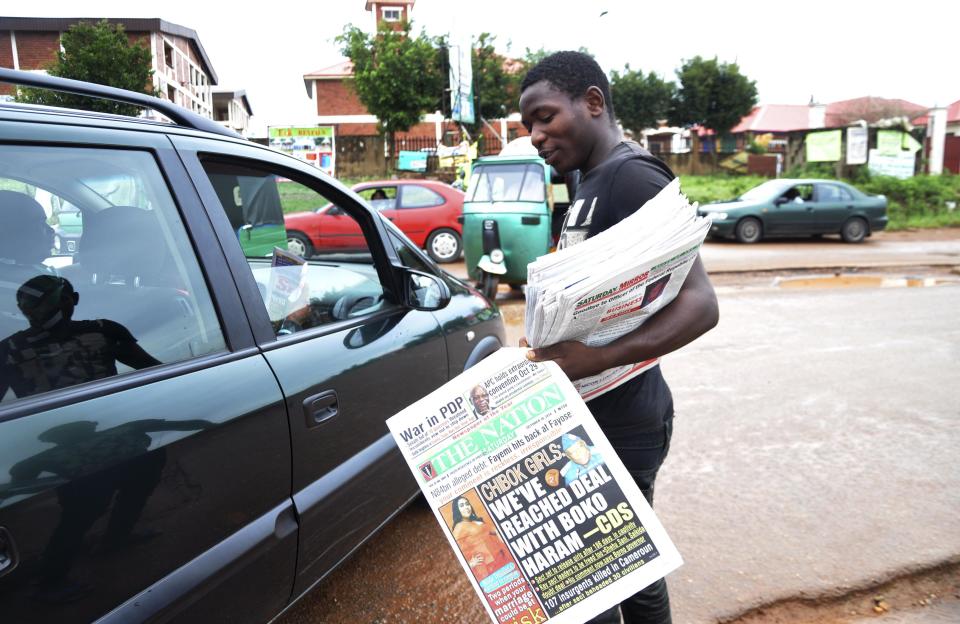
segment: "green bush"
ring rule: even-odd
[[[703,204],[734,199],[746,191],[764,182],[767,178],[756,176],[739,176],[714,175],[710,176],[681,176],[681,189],[691,202],[697,202]]]

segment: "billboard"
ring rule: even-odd
[[[303,127],[285,126],[281,127],[273,126],[268,128],[269,146],[275,150],[280,151],[317,167],[329,175],[335,176],[335,160],[336,156],[335,141],[335,135],[333,126],[311,126]]]
[[[451,119],[469,124],[475,123],[474,97],[471,57],[472,42],[469,35],[455,36],[451,34],[449,50],[449,72],[451,95]]]

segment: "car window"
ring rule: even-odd
[[[825,185],[817,185],[817,201],[826,202],[842,201],[844,198],[840,188],[834,185]]]
[[[826,202],[848,201],[852,199],[852,195],[845,189],[836,185],[825,184],[817,186],[817,201]]]
[[[389,234],[390,241],[397,253],[403,265],[409,268],[429,273],[434,273],[434,271],[413,249],[412,245],[407,241],[405,241],[403,236],[390,229]]]
[[[801,184],[790,187],[780,196],[788,201],[800,203],[812,201],[813,199],[813,184]]]
[[[362,189],[357,193],[366,200],[372,207],[378,211],[392,209],[396,209],[397,195],[398,190],[396,186],[379,186]]]
[[[544,181],[542,168],[538,164],[506,163],[504,164],[488,164],[475,167],[471,180],[467,201],[477,202],[492,201],[544,201]]]
[[[0,401],[6,401],[224,350],[226,346],[219,322],[182,221],[153,156],[145,152],[96,149],[0,145],[0,273]],[[55,239],[69,228],[74,236],[74,251],[57,248]]]
[[[402,208],[419,208],[437,206],[443,204],[444,200],[442,196],[431,189],[418,185],[406,185],[402,188],[401,205]]]
[[[250,207],[238,207],[235,202],[259,202],[288,215],[287,225],[280,224],[282,234],[279,243],[271,234],[269,250],[264,241],[256,242],[259,226],[236,229],[238,242],[246,257],[276,336],[283,336],[331,323],[374,313],[387,305],[365,232],[355,218],[314,189],[263,168],[255,168],[239,163],[205,160],[203,166],[226,212],[234,225],[236,213],[250,211]]]

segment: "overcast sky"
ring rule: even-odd
[[[804,2],[688,0],[655,3],[642,0],[551,0],[417,0],[412,13],[414,28],[435,35],[454,30],[494,33],[499,51],[521,57],[525,48],[554,50],[588,48],[607,71],[625,66],[655,72],[672,80],[682,60],[698,55],[738,62],[742,72],[757,83],[760,103],[806,104],[812,97],[823,103],[868,95],[904,99],[927,106],[946,105],[960,98],[960,56],[955,29],[960,22],[960,3],[926,0],[892,4],[847,0],[808,0]],[[348,23],[371,29],[372,17],[364,8],[366,0],[315,0],[311,2],[273,0],[254,10],[251,4],[172,0],[157,4],[109,0],[39,0],[35,2],[7,2],[1,12],[8,16],[65,17],[155,17],[196,30],[223,87],[246,89],[258,126],[312,123],[314,107],[307,95],[301,76],[343,60],[333,40]]]

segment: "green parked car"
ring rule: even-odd
[[[468,285],[441,270],[417,245],[353,191],[305,162],[242,139],[221,125],[164,100],[90,83],[0,68],[0,82],[113,99],[155,109],[171,122],[0,101],[0,623],[11,624],[263,623],[274,620],[315,586],[419,494],[419,489],[384,421],[492,353],[507,342],[498,308]],[[353,225],[348,246],[318,246],[308,259],[286,251],[280,185],[315,205],[334,204]],[[74,253],[54,254],[53,207],[76,206],[83,227]],[[273,222],[280,237],[257,241]]]
[[[888,223],[886,198],[881,195],[868,195],[848,184],[834,180],[800,179],[779,179],[766,182],[748,191],[734,200],[700,206],[699,214],[712,220],[710,235],[719,238],[733,238],[743,243],[754,243],[769,237],[839,234],[845,242],[859,243],[874,232],[883,230]]]

